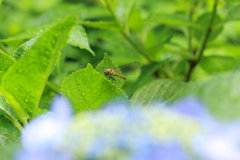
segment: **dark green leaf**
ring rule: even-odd
[[[4,75],[9,67],[15,62],[13,58],[6,54],[2,51],[0,49],[0,83],[1,83],[3,75]]]
[[[199,28],[201,27],[194,23],[193,23],[186,19],[182,17],[175,15],[161,13],[161,14],[152,15],[148,17],[145,21],[157,23],[168,25],[185,26],[189,26],[197,28]]]
[[[16,115],[9,104],[6,102],[4,97],[0,95],[0,115],[2,115],[11,121],[15,126],[17,128],[20,130],[22,129],[22,127],[18,121]]]
[[[199,27],[200,25],[202,29],[198,29],[196,28],[194,32],[194,35],[197,40],[201,41],[208,30],[207,31],[210,21],[212,15],[211,14],[213,13],[206,13],[204,14],[200,17],[199,18],[196,23]],[[212,28],[209,39],[209,41],[214,39],[215,38],[220,34],[223,29],[223,26],[221,25],[225,24],[221,22],[223,22],[220,16],[216,15],[214,18],[213,26],[211,26]]]
[[[159,67],[165,62],[169,60],[168,59],[163,61],[158,63],[159,62],[152,63],[148,65],[141,67],[142,70],[140,75],[138,79],[134,84],[132,87],[132,92],[136,91],[138,89],[144,85],[151,82],[151,81],[155,80],[154,76],[152,76],[156,70],[160,68]]]
[[[228,13],[226,20],[239,20],[240,18],[240,13],[239,12],[240,8],[240,4],[235,5],[233,8],[232,7]]]
[[[68,77],[64,79],[61,90],[70,100],[75,108],[76,112],[88,110],[98,109],[98,108],[102,107],[103,104],[116,99],[121,98],[126,99],[126,97],[122,91],[117,87],[109,80],[108,80],[103,76],[99,73],[94,70],[90,64],[87,67],[87,68],[77,71],[73,73]]]
[[[119,29],[116,22],[110,21],[85,21],[80,23],[83,24],[85,26],[94,28],[103,29],[109,30],[111,31],[118,32],[119,30]]]

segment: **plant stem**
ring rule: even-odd
[[[189,27],[188,32],[189,32],[188,39],[188,48],[191,53],[192,51],[192,27]],[[192,18],[193,18],[194,11],[193,7],[192,7],[189,14],[189,21],[192,22]]]
[[[145,53],[146,52],[142,50],[129,36],[119,21],[112,9],[108,1],[109,0],[105,0],[106,4],[107,7],[115,21],[116,21],[121,33],[123,36],[135,49],[136,50],[150,62],[152,62],[151,58]]]
[[[208,28],[207,28],[206,32],[202,41],[202,45],[201,45],[199,50],[197,51],[196,55],[197,59],[197,63],[199,62],[201,58],[206,47],[206,45],[208,41],[210,34],[211,34],[214,21],[214,19],[216,15],[217,8],[218,2],[218,0],[215,0],[214,7],[213,5],[213,10],[209,24]]]
[[[189,60],[190,68],[186,76],[185,82],[186,80],[186,82],[190,81],[191,77],[191,75],[194,69],[199,62],[203,54],[207,44],[209,38],[211,33],[212,33],[212,29],[214,21],[214,19],[216,15],[217,8],[218,2],[220,0],[215,0],[212,13],[211,16],[210,21],[203,38],[201,44],[200,49],[197,50],[196,55],[196,59],[194,60]],[[195,52],[194,50],[193,53]]]

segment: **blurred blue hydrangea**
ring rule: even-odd
[[[21,152],[16,155],[16,160],[52,160],[56,159],[61,160],[65,160],[69,159],[69,155],[59,148],[63,140],[63,134],[65,130],[69,123],[72,114],[71,107],[66,100],[59,96],[54,99],[51,110],[52,112],[42,115],[38,117],[33,120],[26,126],[22,132],[21,138],[23,149]]]
[[[239,125],[229,127],[217,122],[200,101],[195,98],[188,98],[184,99],[165,107],[159,106],[130,106],[120,103],[112,103],[99,110],[84,112],[79,113],[73,117],[70,105],[63,97],[58,97],[54,100],[51,111],[53,112],[38,117],[29,123],[22,133],[22,142],[23,150],[16,155],[16,160],[70,160],[74,159],[89,160],[97,160],[99,159],[110,160],[188,160],[200,158],[211,160],[225,160],[224,158],[228,157],[232,160],[239,160],[240,129]],[[190,157],[188,153],[192,153]]]
[[[138,160],[188,160],[190,159],[186,152],[184,143],[190,140],[190,137],[194,136],[200,131],[200,127],[194,118],[190,118],[180,114],[161,107],[140,107],[138,106],[132,107],[123,104],[113,103],[100,110],[89,112],[80,113],[74,118],[68,130],[69,131],[65,138],[65,142],[63,144],[64,148],[67,148],[68,152],[75,156],[74,159],[87,159],[96,160],[94,159],[115,160],[131,159]]]

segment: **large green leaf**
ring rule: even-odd
[[[97,109],[101,107],[103,104],[108,102],[109,101],[120,98],[126,99],[126,97],[122,91],[117,87],[109,80],[108,80],[103,76],[95,70],[94,70],[90,64],[86,68],[75,72],[68,77],[64,79],[61,90],[70,100],[75,108],[76,112],[87,110]]]
[[[9,67],[14,63],[14,59],[8,55],[4,53],[4,52],[0,50],[0,83],[1,83],[3,75],[4,75],[8,68]]]
[[[165,80],[157,80],[151,83],[146,85],[140,89],[136,92],[134,94],[131,99],[131,102],[134,103],[140,103],[148,105],[154,102],[155,101],[166,101],[170,100],[176,95],[183,89],[184,89],[186,84],[182,82],[174,80],[167,79]]]
[[[207,79],[202,80],[195,82],[191,84],[184,90],[183,89],[181,93],[179,93],[179,97],[191,96],[195,96],[200,98],[211,111],[220,118],[225,119],[238,118],[239,120],[240,114],[240,97],[239,99],[240,91],[240,84],[239,86],[240,78],[240,70],[235,70],[237,71],[234,71],[222,74],[216,75]]]
[[[200,65],[204,70],[210,73],[214,73],[218,72],[231,70],[236,68],[238,65],[238,61],[232,57],[222,56],[206,56],[201,58]]]
[[[60,55],[60,49],[63,47],[67,40],[71,30],[76,23],[76,17],[72,15],[64,19],[55,25],[49,30],[45,33],[37,40],[29,51],[10,68],[3,78],[3,82],[1,86],[3,95],[14,110],[15,112],[23,123],[27,123],[28,116],[34,117],[37,112],[39,101],[40,99],[47,80],[54,66]]]

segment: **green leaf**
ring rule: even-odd
[[[196,22],[197,25],[201,26],[202,29],[197,29],[197,27],[194,31],[194,35],[197,40],[201,41],[203,38],[203,37],[207,31],[210,21],[212,15],[210,14],[212,13],[206,13],[201,16],[200,16]],[[220,16],[216,15],[214,18],[214,23],[213,21],[212,29],[211,33],[209,37],[209,41],[214,39],[215,38],[220,34],[223,29],[223,24],[224,24]]]
[[[92,50],[89,45],[88,38],[84,28],[82,26],[78,25],[79,26],[74,27],[71,33],[67,42],[72,45],[74,46],[78,46],[79,47],[82,49],[86,49],[87,50],[95,56],[94,52]]]
[[[174,15],[168,14],[160,13],[158,14],[152,15],[148,17],[145,21],[150,22],[158,23],[167,25],[184,26],[188,26],[196,28],[200,28],[197,24],[193,23],[186,19],[182,17]]]
[[[98,108],[102,107],[103,104],[115,99],[120,98],[126,99],[126,97],[123,92],[110,81],[93,69],[91,65],[89,64],[86,68],[75,72],[68,77],[63,80],[61,91],[62,89],[63,94],[67,96],[70,100],[72,103],[74,107],[76,112],[88,110],[98,109]]]
[[[186,89],[181,91],[178,95],[178,97],[193,96],[200,98],[210,110],[213,113],[218,117],[222,119],[231,119],[238,118],[239,120],[240,114],[239,110],[240,102],[240,97],[239,99],[240,91],[240,84],[239,86],[240,78],[240,70],[235,70],[237,71],[227,72],[229,73],[220,74],[210,77],[207,79],[201,80],[190,84]]]
[[[230,21],[233,20],[234,21],[235,20],[239,20],[240,18],[239,9],[240,11],[240,4],[235,5],[233,8],[230,9],[226,18],[226,20]]]
[[[117,28],[117,23],[112,21],[85,21],[80,23],[83,25],[89,27],[101,29],[104,29],[116,32],[120,31],[119,30],[118,26]]]
[[[28,50],[30,50],[33,45],[38,39],[40,37],[36,37],[34,38],[33,38],[30,40],[26,42],[21,45],[14,51],[13,56],[15,59],[15,60],[19,60]]]
[[[111,68],[112,68],[117,71],[118,74],[123,75],[122,72],[117,64],[116,65],[110,57],[109,57],[107,53],[105,53],[104,56],[103,60],[99,63],[95,69],[101,74],[104,76],[105,76],[104,71],[104,69]],[[125,80],[116,76],[113,76],[115,80],[115,82],[113,79],[113,83],[117,85],[119,88],[122,87],[125,82]]]
[[[15,62],[13,58],[6,54],[2,51],[0,49],[0,83],[1,83],[3,75],[4,75],[9,67]]]
[[[43,25],[35,28],[30,29],[23,33],[21,33],[17,35],[4,39],[0,39],[0,42],[9,43],[17,42],[21,42],[26,39],[30,39],[34,37],[40,36],[44,33],[50,28],[51,28],[51,25],[49,24],[45,24],[47,25]]]
[[[76,4],[64,3],[59,5],[58,5],[52,9],[48,11],[43,14],[38,18],[37,23],[39,26],[45,24],[49,24],[53,22],[54,21],[58,21],[70,15],[74,14],[78,14],[84,11],[85,7],[83,5],[79,4]]]
[[[18,59],[28,50],[29,50],[34,43],[38,38],[38,36],[40,36],[53,25],[48,24],[50,25],[44,25],[40,27],[38,27],[34,29],[29,30],[24,33],[5,39],[0,40],[1,41],[7,43],[9,43],[15,41],[23,41],[23,40],[32,38],[32,39],[24,43],[20,46],[18,47],[16,51],[14,51],[14,56],[17,60]],[[87,35],[84,28],[81,26],[79,25],[75,27],[72,30],[68,40],[67,43],[73,45],[73,46],[77,46],[82,49],[86,49],[87,50],[94,55],[95,55],[91,48],[90,48]]]
[[[136,92],[134,94],[131,99],[131,102],[134,103],[140,103],[148,105],[154,102],[155,101],[169,101],[183,89],[185,88],[185,83],[179,81],[173,80],[168,79],[170,80],[165,79],[167,80],[157,80],[151,83],[146,85],[140,89]]]
[[[238,62],[235,58],[227,56],[205,56],[201,58],[200,65],[204,70],[210,73],[214,73],[218,72],[231,70],[236,68],[238,66]]]
[[[2,115],[11,121],[15,126],[15,127],[19,129],[19,132],[22,128],[22,127],[18,121],[16,115],[10,105],[6,102],[4,97],[0,95],[0,114]]]
[[[71,30],[76,23],[76,16],[69,16],[58,23],[45,33],[37,40],[29,51],[10,68],[3,78],[3,82],[1,87],[3,92],[3,96],[5,97],[7,101],[12,107],[19,118],[23,123],[27,123],[28,116],[34,117],[37,112],[39,102],[48,77],[50,74],[60,55],[60,49],[63,47],[67,40]]]
[[[166,61],[169,61],[169,59],[165,59],[167,60],[164,60],[160,62],[155,62],[145,66],[141,68],[142,70],[140,76],[139,76],[137,81],[133,85],[131,90],[134,92],[135,91],[144,85],[153,81],[154,80],[156,79],[152,76],[156,70],[160,68],[159,67],[163,65]]]
[[[16,137],[19,137],[20,133],[20,132],[13,124],[10,120],[6,118],[2,115],[0,115],[0,133],[4,134],[8,134]]]

